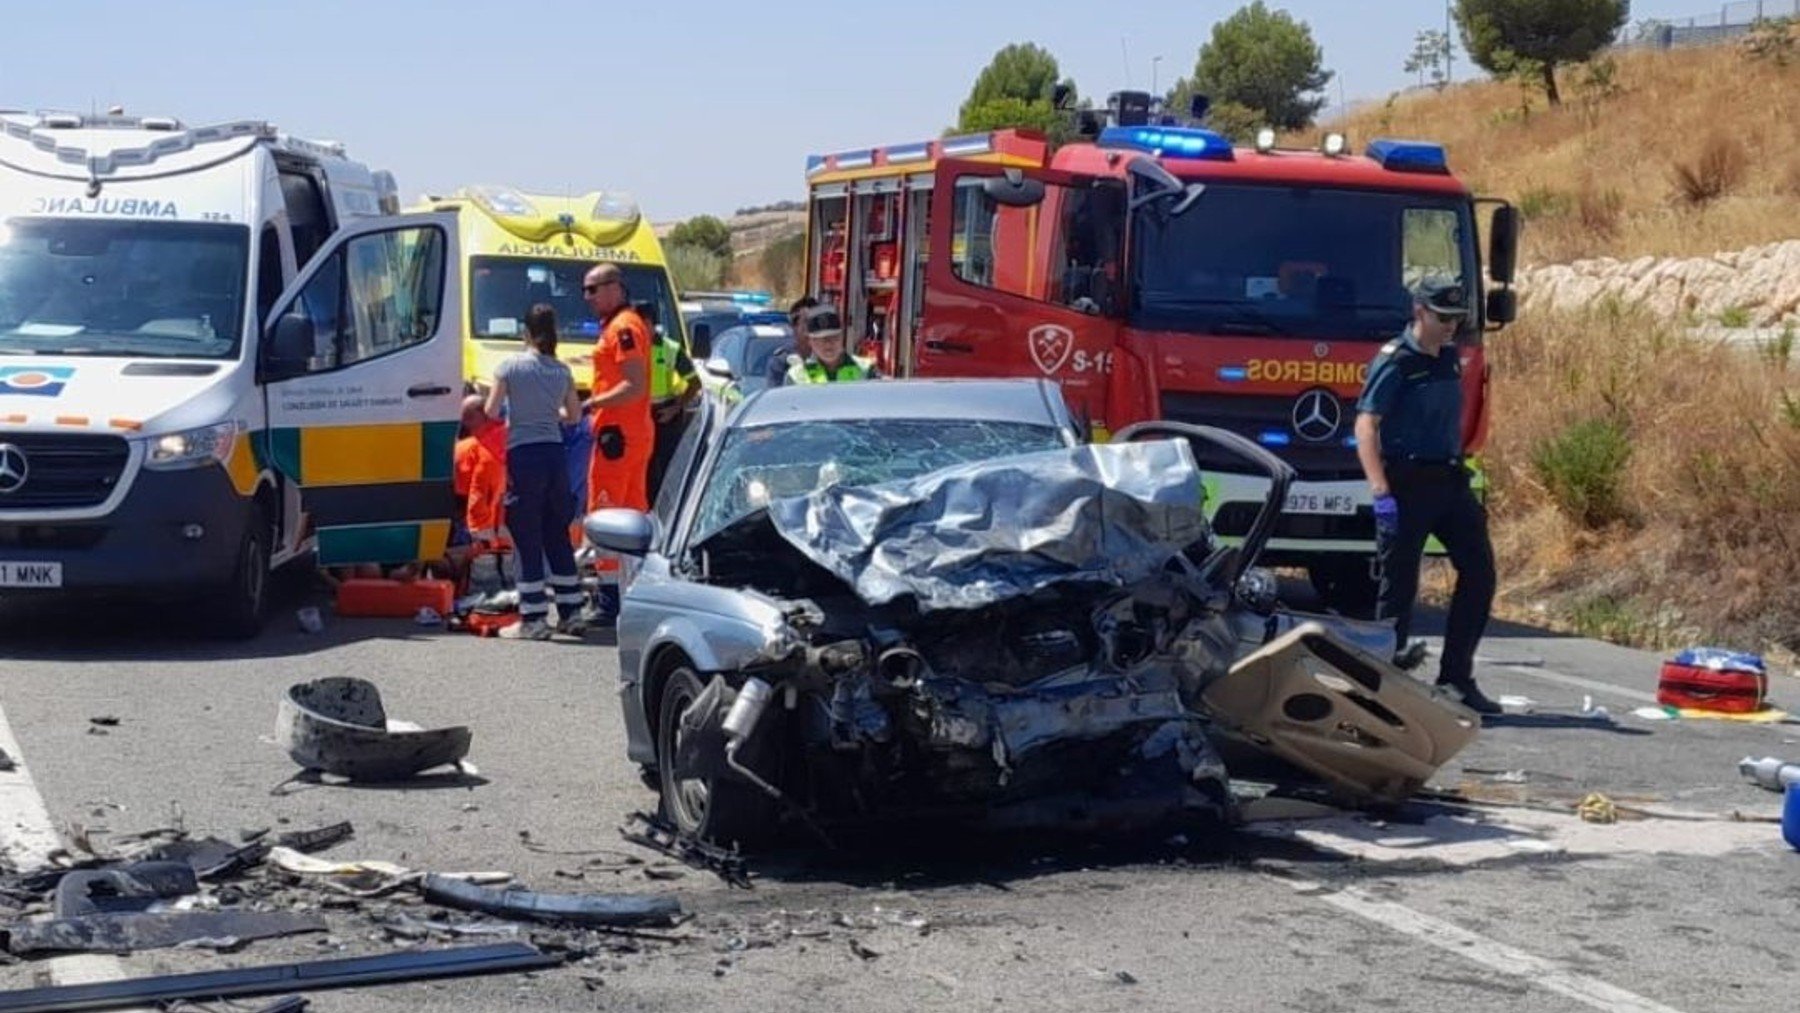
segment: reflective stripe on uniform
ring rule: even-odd
[[[866,379],[873,366],[872,360],[853,356],[845,359],[837,368],[834,376],[828,375],[826,367],[815,360],[810,359],[791,368],[788,375],[789,381],[797,384],[855,381]]]

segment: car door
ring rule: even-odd
[[[1432,689],[1366,654],[1317,622],[1306,622],[1235,663],[1227,675],[1209,685],[1201,694],[1202,703],[1222,732],[1266,750],[1354,796],[1400,800],[1410,795],[1476,736],[1480,720],[1474,712],[1433,693]]]
[[[259,374],[263,380],[269,418],[267,455],[277,473],[299,492],[305,522],[316,539],[320,564],[401,563],[442,557],[453,513],[452,462],[459,419],[463,303],[456,217],[450,213],[358,220],[331,236],[278,300],[259,349]]]

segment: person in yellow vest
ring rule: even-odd
[[[703,392],[694,367],[678,335],[664,333],[655,336],[652,342],[649,382],[655,437],[648,478],[648,493],[651,503],[656,501],[664,476],[686,426],[689,408]]]
[[[811,353],[803,359],[796,355],[789,357],[790,366],[787,379],[789,384],[810,384],[877,379],[879,375],[873,360],[852,356],[847,353],[844,329],[836,310],[826,305],[808,310],[806,323]]]

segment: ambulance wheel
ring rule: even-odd
[[[704,770],[688,770],[679,763],[682,715],[700,695],[704,687],[695,672],[684,664],[669,674],[660,698],[657,745],[662,814],[683,834],[725,846],[751,843],[766,834],[774,819],[772,800],[754,787],[724,773],[724,757],[709,757]]]
[[[1379,584],[1370,573],[1370,557],[1350,555],[1315,561],[1308,566],[1308,574],[1311,585],[1328,607],[1349,618],[1370,619],[1374,617],[1379,591]]]
[[[232,576],[227,586],[220,590],[213,613],[218,635],[226,639],[248,639],[260,633],[266,619],[271,572],[270,561],[272,524],[265,509],[259,506],[254,510],[242,536]]]

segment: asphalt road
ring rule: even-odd
[[[615,949],[551,971],[315,994],[315,1010],[1020,1009],[1703,1011],[1792,1009],[1799,978],[1791,927],[1800,896],[1800,862],[1772,823],[1662,818],[1590,825],[1553,808],[1595,790],[1619,802],[1693,814],[1778,814],[1780,798],[1742,783],[1734,764],[1745,755],[1800,757],[1800,725],[1644,721],[1629,714],[1655,691],[1655,656],[1518,628],[1498,628],[1484,645],[1481,679],[1490,692],[1532,696],[1540,713],[1492,727],[1440,774],[1437,784],[1543,808],[1495,807],[1473,812],[1420,804],[1388,817],[1259,822],[1197,841],[1147,841],[1127,852],[1082,841],[928,835],[844,854],[792,851],[758,865],[755,889],[740,890],[620,840],[618,826],[655,802],[623,755],[614,652],[596,635],[586,644],[503,644],[392,621],[330,619],[323,635],[298,632],[289,602],[267,634],[248,644],[206,643],[154,610],[65,614],[0,609],[0,742],[23,764],[0,778],[0,840],[14,857],[42,854],[45,813],[62,836],[98,839],[171,825],[231,839],[247,828],[297,829],[350,820],[357,836],[327,853],[444,871],[504,869],[538,890],[673,891],[696,917],[669,940],[616,941]],[[394,789],[289,783],[296,768],[271,740],[277,699],[289,684],[328,674],[359,674],[381,685],[390,715],[426,725],[469,724],[477,772]],[[234,954],[169,949],[117,959],[19,962],[0,967],[0,989],[82,979],[382,952],[401,946],[375,920],[401,906],[392,900],[326,911],[331,933],[254,943]],[[1618,719],[1611,725],[1579,717],[1584,695]],[[1776,698],[1800,703],[1800,687],[1783,678]]]

